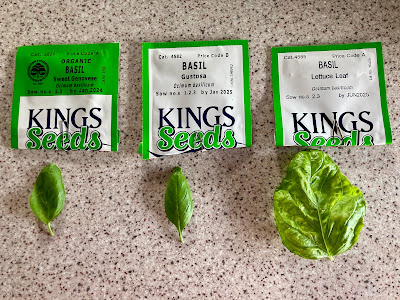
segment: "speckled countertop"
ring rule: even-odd
[[[400,117],[400,5],[398,1],[167,1],[112,1],[92,3],[88,1],[0,1],[0,298],[9,299],[297,299],[400,299],[400,212],[399,191],[400,149],[398,143]],[[365,226],[355,247],[331,262],[327,260],[313,261],[302,259],[292,254],[282,245],[274,223],[272,203],[273,192],[282,179],[289,161],[300,148],[275,148],[273,139],[274,125],[270,55],[270,46],[365,42],[382,41],[384,54],[388,103],[394,141],[390,146],[324,149],[339,165],[349,180],[363,191],[368,205]],[[209,40],[215,39],[249,39],[253,129],[253,148],[182,155],[143,162],[137,153],[141,135],[141,43],[146,41]],[[120,42],[119,124],[122,142],[119,153],[108,153],[10,150],[10,122],[16,46],[35,44],[80,43],[86,42]],[[67,195],[64,211],[54,222],[55,237],[49,236],[45,227],[30,210],[28,199],[39,170],[52,161],[62,168]],[[191,187],[194,200],[194,215],[185,232],[185,244],[179,242],[176,230],[166,218],[163,206],[163,198],[167,180],[174,166],[180,164]]]

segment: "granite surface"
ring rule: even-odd
[[[0,1],[0,297],[4,299],[342,299],[400,299],[400,214],[399,189],[400,149],[398,143],[400,116],[400,4],[398,0],[386,1],[169,1]],[[318,261],[305,260],[289,252],[282,244],[274,223],[272,200],[273,192],[282,179],[290,159],[300,150],[296,147],[275,148],[270,55],[270,46],[368,42],[381,41],[383,45],[389,111],[394,140],[393,145],[372,147],[324,148],[350,180],[363,191],[368,205],[365,226],[355,247],[332,262],[326,259]],[[253,129],[253,147],[182,155],[143,162],[137,153],[141,135],[141,42],[188,40],[213,40],[217,39],[249,39]],[[120,42],[119,124],[122,142],[118,153],[11,150],[10,145],[10,123],[16,48],[19,46],[37,44],[80,43],[87,42]],[[67,195],[65,209],[54,222],[55,237],[51,237],[29,207],[29,196],[39,170],[52,161],[62,169]],[[194,200],[194,216],[184,232],[185,244],[180,244],[175,227],[165,218],[163,199],[168,177],[175,165],[181,165],[191,187]]]

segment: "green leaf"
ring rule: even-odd
[[[64,207],[65,199],[65,192],[62,180],[62,175],[60,169],[54,164],[50,164],[41,170],[41,171],[34,185],[30,200],[30,205],[33,211],[41,221],[42,221],[46,224],[51,235],[54,235],[50,226],[50,222],[57,217]]]
[[[288,168],[286,176],[280,186],[274,192],[274,211],[276,224],[283,243],[290,251],[304,258],[311,259],[317,259],[328,257],[332,260],[334,256],[341,254],[351,248],[357,241],[362,227],[366,209],[366,203],[360,190],[351,184],[328,155],[318,150],[300,151],[292,160]]]
[[[181,242],[183,243],[182,232],[190,220],[193,212],[193,205],[191,193],[189,186],[184,175],[179,167],[176,167],[173,171],[173,173],[169,179],[166,190],[165,197],[165,211],[168,218],[176,227],[178,231]]]

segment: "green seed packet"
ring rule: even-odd
[[[17,51],[12,111],[11,132],[11,147],[18,149],[41,149],[118,151],[119,133],[117,125],[118,78],[119,66],[119,44],[114,43],[106,44],[56,45],[27,46],[19,47]]]
[[[339,45],[286,47],[272,48],[271,52],[272,62],[273,93],[276,125],[276,132],[275,137],[277,146],[307,146],[376,145],[391,144],[392,138],[387,104],[381,43],[370,43]]]
[[[168,42],[164,43],[143,43],[143,141],[138,152],[143,155],[143,159],[153,158],[176,154],[217,149],[226,149],[251,146],[251,128],[248,40],[228,40],[226,41]]]

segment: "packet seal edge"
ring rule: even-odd
[[[240,45],[244,46],[248,45],[248,40],[244,39],[236,39],[232,40],[214,40],[208,41],[210,40],[200,41],[179,41],[157,42],[146,42],[142,43],[143,49],[150,50],[148,49],[163,48],[179,48],[194,47],[217,46],[227,46]]]
[[[16,91],[19,89],[16,89],[16,83],[18,82],[17,78],[18,56],[18,52],[20,52],[20,47],[18,47],[16,53],[15,60],[14,77],[13,92],[11,110],[11,143],[11,148],[14,149],[18,149],[18,135],[19,115],[20,101],[20,97],[19,92],[17,96]]]
[[[382,45],[383,44],[379,43],[376,48],[378,75],[380,94],[382,115],[385,133],[386,144],[392,144],[392,135],[389,115],[388,108],[385,78],[384,71],[384,66],[382,49]]]
[[[275,50],[279,48],[271,48],[271,58],[272,80],[273,102],[274,108],[275,124],[276,128],[275,133],[275,146],[283,146],[283,130],[282,111],[280,99],[280,89],[279,78],[278,57],[278,53],[280,53]]]
[[[119,66],[120,52],[119,43],[107,43],[105,44],[101,44],[108,48],[109,46],[109,50],[111,57],[116,56],[117,63],[113,71],[115,72],[115,82],[114,87],[115,91],[112,95],[111,122],[111,151],[114,152],[118,151],[118,146],[120,142],[120,135],[118,127],[118,102],[119,80]],[[97,45],[99,44],[94,44]]]
[[[271,47],[271,53],[276,54],[280,53],[295,52],[310,52],[321,51],[344,50],[361,49],[370,48],[376,48],[381,46],[381,42],[367,42],[363,43],[340,44],[322,45],[311,45],[293,46]]]
[[[141,152],[143,160],[149,159],[149,141],[150,143],[149,134],[149,129],[150,131],[149,124],[149,70],[148,53],[149,47],[147,43],[143,43],[142,46],[142,96],[143,94],[142,101],[142,143]]]
[[[250,81],[250,70],[249,57],[248,40],[244,40],[244,43],[241,44],[242,48],[243,73],[243,83],[244,95],[243,93],[244,99],[244,115],[245,137],[246,147],[252,147],[252,125],[251,120],[252,122],[251,111],[251,104]]]

